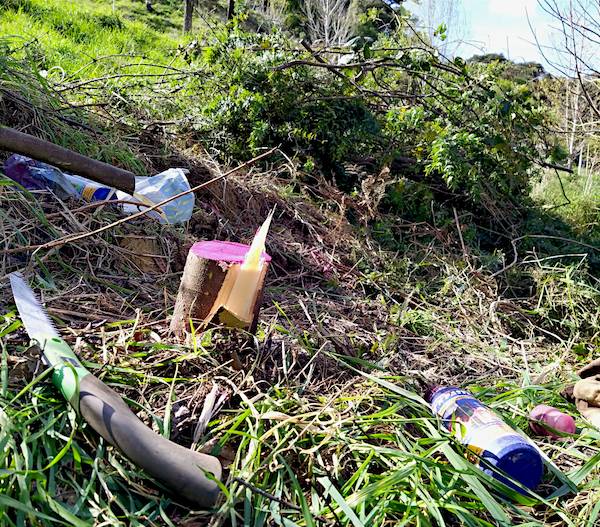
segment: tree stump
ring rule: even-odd
[[[230,294],[241,272],[241,265],[250,246],[240,243],[220,241],[196,242],[189,251],[179,289],[170,328],[171,332],[178,338],[182,338],[191,330],[190,321],[196,330],[202,330],[210,323],[245,329],[254,333],[257,325],[265,277],[271,258],[267,253],[262,252],[262,265],[256,277],[256,286],[248,289],[249,298],[243,299],[249,309],[238,310],[239,299],[231,299]]]

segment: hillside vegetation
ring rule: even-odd
[[[50,525],[263,526],[505,525],[593,527],[600,519],[600,432],[581,417],[562,391],[574,382],[575,371],[600,351],[600,179],[591,162],[574,162],[569,142],[557,130],[564,111],[553,91],[562,79],[540,79],[535,65],[516,65],[497,58],[445,59],[430,45],[404,7],[394,12],[381,2],[359,2],[344,40],[325,45],[313,36],[302,2],[238,2],[236,16],[227,22],[225,2],[198,2],[192,32],[182,35],[183,1],[134,1],[6,0],[0,3],[0,125],[7,125],[146,176],[174,166],[188,168],[191,185],[199,185],[273,148],[272,154],[198,190],[193,218],[183,226],[161,225],[145,217],[113,225],[123,215],[115,208],[59,201],[47,193],[25,191],[0,174],[0,446],[0,524],[8,526]],[[94,374],[116,390],[147,425],[179,444],[219,456],[226,468],[221,498],[214,511],[196,511],[161,487],[83,423],[55,389],[19,321],[6,276],[21,269],[45,303],[60,332]],[[273,206],[276,212],[266,248],[273,258],[256,336],[213,327],[182,346],[167,330],[188,248],[196,240],[217,239],[248,242]],[[538,403],[550,404],[577,417],[578,432],[570,438],[534,438],[552,463],[536,493],[527,496],[508,489],[473,466],[421,397],[430,384],[465,386],[497,411],[510,424],[530,435],[527,416]],[[133,258],[125,239],[153,239],[153,257]],[[197,427],[214,385],[226,402]],[[587,135],[579,151],[596,147]]]

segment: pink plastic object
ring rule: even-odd
[[[570,434],[574,434],[576,430],[575,420],[571,416],[564,413],[553,407],[544,404],[536,406],[531,412],[530,417],[531,421],[530,426],[533,432],[539,435],[544,435],[559,439],[560,435],[534,421],[541,421],[556,431]]]
[[[194,254],[200,258],[212,260],[222,261],[230,263],[242,263],[246,254],[250,249],[249,245],[233,242],[215,240],[211,241],[204,241],[195,243],[190,250]],[[262,258],[267,262],[271,262],[271,256],[263,251]]]

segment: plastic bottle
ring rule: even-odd
[[[97,201],[102,201],[117,198],[115,189],[113,188],[104,186],[77,175],[65,174],[66,179],[70,182],[77,194],[77,196],[88,202]]]
[[[131,214],[146,210],[150,207],[180,194],[184,194],[149,212],[148,216],[152,217],[163,223],[177,224],[187,221],[191,218],[195,202],[186,174],[187,170],[180,168],[171,168],[151,177],[135,177],[135,191],[133,196],[99,184],[77,175],[66,174],[54,167],[22,155],[14,154],[4,163],[4,173],[10,178],[29,190],[52,190],[61,200],[71,197],[80,198],[88,202],[112,199],[138,203],[141,205],[123,204],[124,213]]]
[[[10,178],[29,190],[51,190],[61,199],[65,199],[76,195],[76,191],[72,185],[61,171],[56,168],[46,164],[18,154],[14,154],[7,159],[4,164],[4,173]]]
[[[446,426],[461,443],[467,446],[474,455],[471,460],[483,471],[512,488],[523,491],[501,473],[505,473],[512,479],[531,489],[535,488],[541,481],[543,474],[543,464],[541,456],[537,449],[525,438],[510,427],[496,414],[477,399],[469,392],[456,387],[445,387],[437,386],[429,390],[427,397],[434,412],[442,417]],[[490,467],[498,468],[501,472],[497,471]]]
[[[22,155],[14,154],[5,161],[4,170],[6,175],[29,190],[51,190],[61,199],[66,199],[71,197],[80,198],[87,202],[111,199],[116,199],[115,190],[101,185],[79,176],[64,173],[55,167]]]
[[[540,435],[545,435],[554,438],[561,438],[560,434],[553,431],[553,429],[559,432],[570,434],[574,434],[576,430],[576,426],[574,418],[553,407],[541,404],[535,407],[531,412],[529,417],[531,418],[530,426],[533,432]],[[534,421],[540,421],[552,429],[550,429]]]

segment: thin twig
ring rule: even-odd
[[[566,202],[560,205],[561,206],[567,205],[571,204],[571,201],[566,194],[564,186],[559,171],[555,168],[554,170],[560,186],[561,192],[566,201]]]
[[[265,491],[242,479],[236,476],[231,479],[236,482],[248,488],[253,492],[269,499],[277,502],[293,510],[300,511],[301,513],[302,509],[299,506],[295,505],[288,501]]]
[[[574,170],[572,168],[543,161],[539,163],[541,167],[547,168],[551,168],[555,170],[560,171],[567,172],[573,174]]]
[[[501,269],[492,274],[491,279],[503,273],[517,264],[518,260],[518,252],[516,247],[516,243],[521,240],[528,238],[552,239],[578,244],[596,251],[600,251],[600,247],[595,247],[580,241],[571,239],[564,237],[549,235],[524,235],[510,240],[513,248],[514,254],[513,259],[510,264],[506,265]]]
[[[456,225],[462,250],[465,261],[467,261],[468,257],[468,253],[467,252],[462,234],[462,231],[458,216],[457,211],[455,207],[453,207],[453,211]]]
[[[102,206],[111,204],[116,205],[123,205],[127,204],[145,208],[150,208],[150,205],[147,205],[138,201],[128,200],[109,199],[107,200],[101,200],[92,202],[82,206],[75,209],[70,210],[71,213],[76,213],[85,211],[89,209],[97,208]],[[61,215],[60,211],[54,213],[50,213],[46,215],[46,219],[50,219]]]
[[[302,512],[302,508],[282,498],[267,492],[240,478],[236,476],[231,479],[236,482],[248,488],[253,492],[262,496],[270,500],[277,502],[286,507],[298,512]],[[330,521],[321,516],[314,516],[314,518],[320,521],[326,523]]]

